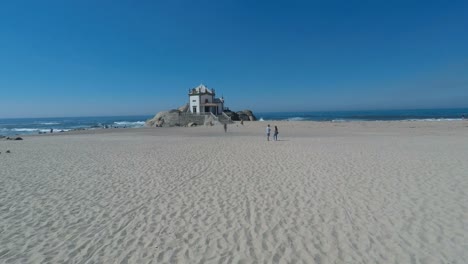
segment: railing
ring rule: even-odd
[[[201,113],[199,112],[195,113],[189,112],[181,112],[183,113],[179,113],[179,115],[187,116],[194,115],[211,115],[209,114],[213,115],[212,114],[211,112],[205,112]]]
[[[212,113],[210,111],[211,116],[215,121],[219,121],[218,117]]]
[[[230,122],[232,122],[232,118],[223,112],[222,111],[222,115],[227,118]]]

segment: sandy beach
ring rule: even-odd
[[[270,122],[279,128],[279,141],[266,141],[265,130],[266,122],[247,122],[228,126],[228,132],[224,133],[222,126],[125,129],[111,129],[24,137],[23,141],[0,140],[0,263],[467,263],[468,253],[468,122],[288,122]]]

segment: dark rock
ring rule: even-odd
[[[6,153],[11,153],[10,150],[7,150]]]
[[[13,140],[23,140],[23,138],[19,137],[17,137]]]
[[[245,109],[247,110],[243,110],[242,112],[247,115],[249,116],[253,116],[253,112],[251,110]]]
[[[233,112],[229,110],[223,112],[225,113],[225,114],[231,118],[231,120],[236,121],[240,121],[239,115],[235,112]]]
[[[251,110],[245,109],[247,110],[239,111],[236,113],[239,117],[239,120],[248,121],[256,121],[256,117],[255,116]]]
[[[243,120],[246,121],[250,120],[248,116],[249,115],[247,115],[241,111],[237,112],[237,114],[239,118],[239,120]]]

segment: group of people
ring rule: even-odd
[[[269,123],[266,128],[267,141],[270,141],[271,128]],[[276,141],[278,140],[278,136],[279,132],[277,126],[275,126],[274,129],[273,140]]]
[[[278,128],[275,124],[274,129],[273,136],[273,140],[276,141],[278,140],[278,135],[279,133]],[[271,129],[270,124],[268,124],[266,128],[267,141],[270,141]],[[224,131],[226,134],[227,130],[227,124],[225,123],[223,125]],[[242,123],[243,125],[243,122]]]

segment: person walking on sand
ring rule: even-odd
[[[227,123],[224,123],[223,127],[224,125],[224,130],[226,134],[227,131]]]
[[[266,128],[267,141],[269,141],[270,134],[271,130],[270,125],[269,123]]]
[[[278,134],[279,134],[277,126],[275,124],[274,135],[274,141],[277,141]]]

